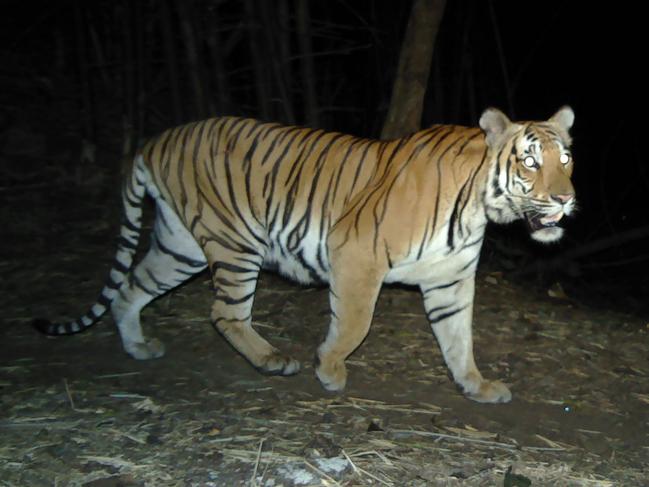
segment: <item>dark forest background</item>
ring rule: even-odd
[[[0,200],[5,209],[20,199],[23,208],[30,194],[48,192],[52,206],[69,197],[71,187],[77,192],[115,193],[122,160],[146,138],[169,126],[222,114],[239,115],[341,131],[368,137],[378,137],[386,117],[401,47],[412,6],[411,1],[331,0],[108,0],[47,2],[4,0],[0,28]],[[648,314],[649,224],[645,199],[649,189],[649,173],[642,149],[645,143],[645,16],[635,3],[621,3],[603,8],[590,3],[557,1],[535,2],[447,0],[434,48],[422,116],[422,127],[434,123],[476,124],[482,109],[496,105],[516,120],[549,118],[561,105],[570,104],[577,115],[574,130],[575,183],[581,210],[568,225],[567,237],[561,244],[545,247],[530,242],[522,225],[491,227],[482,262],[491,269],[547,286],[560,282],[568,296]],[[29,219],[29,213],[16,208],[15,213]]]

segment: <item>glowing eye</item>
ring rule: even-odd
[[[538,164],[533,156],[527,156],[523,161],[523,163],[526,167],[531,168],[535,167]]]
[[[563,164],[568,164],[570,161],[570,157],[568,154],[564,153],[560,155],[560,162]]]

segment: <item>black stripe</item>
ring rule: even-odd
[[[453,316],[464,310],[469,305],[466,305],[459,308],[457,308],[441,315],[440,315],[434,319],[429,319],[429,323],[432,325],[436,324]]]
[[[449,308],[455,304],[456,303],[450,303],[450,304],[439,306],[434,307],[426,310],[427,312],[427,318],[430,320],[433,314],[438,312]]]
[[[385,252],[387,260],[388,266],[390,269],[393,268],[393,263],[390,254],[386,239],[385,241],[384,239]]]
[[[131,284],[137,286],[151,296],[156,296],[159,294],[152,290],[145,286],[141,279],[140,279],[133,273],[129,275],[129,277]]]
[[[119,238],[118,236],[117,243],[118,247],[123,247],[127,249],[134,250],[136,250],[137,246],[137,243],[134,243],[129,240],[125,237],[124,236],[120,236]]]
[[[236,305],[241,304],[248,301],[254,297],[255,291],[254,291],[240,298],[233,298],[226,295],[222,296],[223,295],[217,295],[213,298],[217,301],[220,301],[226,304],[231,305]]]
[[[332,179],[332,183],[330,186],[329,190],[333,190],[331,201],[336,201],[336,198],[339,187],[340,180],[344,171],[344,169],[350,157],[350,155],[356,144],[360,142],[360,139],[354,139],[349,143],[347,145],[347,149],[345,154],[339,163],[338,167],[336,168],[337,174]],[[342,141],[340,145],[343,145]]]
[[[212,324],[214,327],[218,327],[219,323],[224,322],[230,322],[239,323],[246,322],[250,320],[252,316],[251,313],[246,316],[241,318],[232,318],[218,317],[212,320]]]
[[[449,283],[432,287],[428,288],[423,291],[424,294],[428,294],[427,293],[435,290],[444,289],[451,287],[459,283],[462,280],[456,280]]]
[[[150,269],[145,269],[145,271],[147,275],[151,280],[155,284],[159,291],[163,292],[163,293],[168,291],[173,288],[167,283],[159,280]]]
[[[235,213],[239,218],[239,220],[254,239],[263,246],[266,247],[266,242],[262,237],[258,235],[248,222],[248,218],[245,218],[237,201],[237,193],[234,188],[233,179],[230,167],[230,152],[226,152],[224,160],[222,165],[225,171],[226,183],[229,197],[231,205]]]
[[[480,253],[478,252],[475,257],[461,268],[460,271],[461,272],[467,269],[468,268],[477,261],[480,257]]]
[[[481,236],[481,237],[472,242],[470,242],[466,244],[462,247],[462,250],[464,250],[471,247],[482,243],[483,239],[483,236]]]
[[[95,320],[96,322],[100,316],[96,314],[92,308],[87,312],[86,317],[88,317],[94,324]]]
[[[478,131],[478,132],[470,137],[467,137],[466,141],[460,147],[456,156],[459,156],[464,150],[467,145],[476,138],[481,136],[484,134],[480,131]]]
[[[293,255],[296,257],[300,263],[308,272],[312,281],[317,282],[321,282],[322,280],[316,269],[307,262],[303,254],[303,249]]]
[[[106,296],[104,294],[100,294],[96,301],[97,303],[107,308],[109,308],[111,304],[111,299],[110,299]]]
[[[122,282],[117,283],[117,282],[113,280],[113,278],[109,275],[106,280],[105,285],[105,287],[110,289],[115,290],[119,289],[122,283]]]
[[[464,191],[469,181],[466,181],[459,191],[453,207],[449,222],[449,226],[447,238],[447,245],[451,252],[454,248],[454,236],[456,220],[458,219],[458,209],[464,193]]]
[[[140,228],[130,221],[126,215],[124,215],[124,216],[121,223],[123,227],[124,227],[129,230],[138,234],[140,233]]]
[[[199,261],[186,256],[175,252],[170,249],[162,244],[158,238],[154,238],[153,242],[161,251],[173,257],[177,261],[184,264],[194,268],[201,268],[206,266],[206,261]]]
[[[119,272],[123,274],[126,274],[129,270],[130,267],[128,267],[121,262],[116,258],[112,264],[112,268]]]
[[[135,209],[141,208],[143,200],[141,199],[133,199],[128,193],[126,189],[123,193],[123,198],[127,201],[129,206]]]
[[[174,268],[174,272],[190,277],[195,275],[198,271],[194,270],[190,270],[178,268]],[[177,279],[177,281],[182,282],[185,280],[184,278],[182,279]]]
[[[494,192],[494,196],[497,197],[501,196],[503,193],[502,189],[501,189],[499,184],[500,168],[500,159],[499,161],[500,154],[499,154],[495,164],[495,168],[494,175],[492,182],[492,187]]]
[[[421,257],[423,253],[425,246],[427,238],[426,238],[428,234],[430,227],[430,219],[426,219],[426,225],[424,233],[421,240],[417,254],[417,259],[418,261]]]
[[[230,272],[239,273],[243,273],[258,272],[258,269],[251,269],[243,267],[237,265],[222,261],[216,261],[211,264],[210,269],[214,275],[219,270],[225,270]]]

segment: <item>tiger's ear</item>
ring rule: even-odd
[[[495,147],[499,139],[506,131],[511,124],[511,122],[505,114],[496,108],[488,108],[481,115],[479,122],[481,129],[485,132],[487,145],[490,147]]]
[[[548,121],[555,124],[567,133],[573,125],[575,116],[573,110],[568,106],[562,106]]]

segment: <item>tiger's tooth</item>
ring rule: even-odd
[[[563,217],[563,212],[561,211],[553,215],[547,216],[541,219],[540,222],[545,225],[545,224],[557,222]]]

